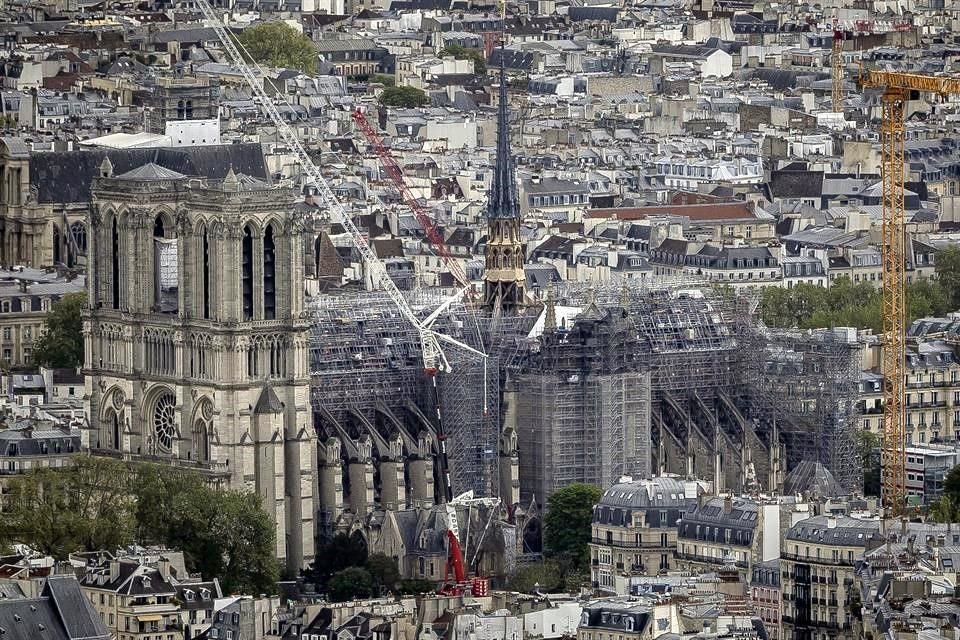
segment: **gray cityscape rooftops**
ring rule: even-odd
[[[789,529],[786,534],[785,539],[790,541],[807,542],[840,546],[848,546],[867,547],[874,543],[882,542],[883,538],[880,534],[880,524],[878,520],[871,520],[859,519],[846,516],[815,516],[800,522]]]

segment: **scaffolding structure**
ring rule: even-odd
[[[848,491],[858,488],[861,482],[860,467],[856,460],[857,399],[862,347],[854,329],[843,328],[812,331],[789,331],[758,328],[752,332],[752,345],[744,351],[748,356],[745,363],[743,393],[748,394],[746,416],[757,425],[757,429],[776,438],[783,450],[786,471],[805,463],[819,463],[832,473],[837,482]]]
[[[375,292],[346,292],[342,295],[319,295],[310,299],[309,310],[312,317],[310,347],[311,401],[315,414],[323,413],[346,424],[358,422],[376,425],[375,411],[383,407],[402,418],[411,403],[430,421],[435,432],[444,434],[452,487],[455,495],[471,490],[482,496],[495,495],[497,490],[500,413],[499,364],[497,351],[485,360],[452,347],[444,348],[452,370],[438,375],[436,397],[432,392],[432,380],[424,373],[419,335],[409,321],[400,314],[384,294]],[[487,337],[483,332],[489,320],[458,302],[450,305],[434,324],[436,329],[482,352]],[[412,308],[425,316],[442,302],[439,296],[419,292],[407,294]]]
[[[545,303],[501,316],[451,303],[434,323],[436,329],[489,355],[485,360],[452,347],[444,349],[453,369],[438,376],[436,396],[421,364],[418,333],[383,294],[358,292],[312,297],[309,308],[313,318],[310,348],[313,410],[349,422],[379,424],[374,414],[382,406],[402,416],[410,403],[446,437],[448,465],[453,493],[498,494],[499,440],[505,416],[512,416],[520,447],[521,495],[543,501],[552,490],[571,482],[613,483],[620,474],[674,473],[713,480],[718,489],[778,491],[786,473],[804,461],[822,463],[845,488],[856,486],[855,413],[860,354],[854,331],[774,331],[750,325],[751,300],[691,278],[654,280],[556,284]],[[439,305],[440,297],[427,292],[407,293],[412,309],[424,316]]]
[[[518,406],[515,428],[520,450],[528,455],[520,461],[521,502],[534,498],[544,503],[554,490],[575,482],[608,486],[625,474],[648,476],[651,471],[650,436],[649,432],[650,378],[632,322],[623,308],[602,308],[590,303],[570,326],[556,326],[552,302],[548,302],[548,316],[537,349],[513,368],[510,392]]]

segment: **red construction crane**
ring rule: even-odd
[[[393,158],[389,149],[380,137],[374,128],[360,111],[353,111],[352,116],[357,125],[367,138],[405,203],[413,212],[417,220],[423,228],[428,240],[460,286],[464,288],[470,288],[470,282],[465,273],[461,264],[451,256],[446,246],[442,235],[437,229],[433,221],[407,186],[402,170]]]
[[[889,33],[893,32],[901,34],[901,46],[903,45],[902,34],[909,32],[914,28],[912,23],[907,20],[883,21],[876,21],[869,19],[845,20],[841,21],[834,17],[832,25],[833,33],[832,60],[832,105],[835,112],[843,112],[843,88],[844,68],[842,59],[843,51],[843,42],[847,40],[855,40],[863,36]]]

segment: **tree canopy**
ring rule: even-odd
[[[429,97],[421,90],[414,87],[406,86],[397,87],[393,86],[384,88],[379,97],[379,101],[381,105],[408,108],[414,108],[428,105],[431,101]]]
[[[7,510],[0,526],[2,542],[24,542],[58,559],[65,559],[71,552],[110,549],[133,543],[154,543],[183,551],[188,569],[208,577],[218,577],[227,592],[261,593],[271,591],[278,577],[275,542],[275,528],[268,514],[262,510],[259,497],[251,492],[213,489],[199,475],[153,464],[130,464],[106,458],[75,455],[67,468],[36,468],[12,480]]]
[[[388,591],[393,591],[398,585],[401,579],[400,573],[398,567],[397,560],[383,554],[372,554],[367,559],[366,568],[370,574],[373,581],[373,586],[375,594],[381,594]]]
[[[953,310],[960,309],[960,247],[953,246],[942,249],[935,256],[936,264],[937,282],[948,295],[950,304]]]
[[[882,331],[881,301],[882,291],[868,282],[854,283],[845,277],[835,279],[829,288],[808,284],[801,284],[792,288],[766,287],[761,290],[758,314],[768,327],[806,329],[843,326],[872,329],[878,333]],[[906,297],[907,323],[926,316],[946,314],[954,308],[950,301],[951,294],[942,280],[936,281],[921,279],[906,285]]]
[[[487,69],[485,56],[481,50],[472,48],[468,48],[457,44],[450,44],[443,48],[439,53],[440,57],[451,56],[459,60],[469,59],[474,61],[474,74],[481,75],[485,74]]]
[[[314,561],[305,573],[306,578],[317,586],[318,591],[324,591],[335,574],[349,567],[366,566],[368,554],[366,544],[362,536],[358,533],[351,535],[344,533],[337,533],[328,541],[318,546]]]
[[[588,546],[591,536],[591,525],[594,506],[601,496],[601,490],[593,485],[579,483],[566,486],[554,492],[549,499],[547,512],[544,521],[544,542],[547,555],[568,558],[576,569],[582,569],[588,565]]]
[[[33,358],[38,365],[50,368],[74,368],[82,366],[84,358],[84,345],[81,312],[87,298],[86,293],[72,293],[66,295],[55,303],[45,319],[45,328],[33,346]]]
[[[929,512],[930,518],[940,523],[949,522],[956,522],[960,517],[960,465],[956,465],[947,474],[944,480],[943,493],[939,501],[931,505]]]
[[[369,597],[373,594],[374,582],[368,570],[362,567],[348,567],[336,573],[328,582],[327,595],[330,601],[337,602]]]
[[[274,67],[297,69],[309,74],[317,70],[318,53],[313,43],[309,38],[286,23],[280,22],[269,22],[244,29],[236,38],[246,51],[249,58],[258,63]]]

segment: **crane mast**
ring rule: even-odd
[[[906,322],[905,297],[905,261],[907,249],[904,228],[904,167],[905,111],[906,102],[916,93],[925,92],[939,95],[960,94],[960,79],[889,71],[863,70],[860,79],[861,86],[882,89],[882,118],[880,132],[882,151],[882,360],[884,387],[882,461],[882,501],[892,515],[900,515],[905,507],[906,494],[905,477],[906,447],[905,404],[906,370],[905,360]]]
[[[469,288],[471,284],[459,262],[451,256],[442,236],[430,217],[415,197],[406,183],[402,170],[393,158],[389,149],[362,112],[354,110],[351,115],[358,127],[364,134],[383,165],[395,187],[424,230],[428,240],[449,270],[461,288]]]
[[[197,5],[214,30],[232,62],[240,71],[266,116],[271,120],[283,140],[290,148],[308,179],[315,188],[324,204],[347,231],[371,273],[373,282],[384,290],[401,313],[419,331],[424,367],[429,376],[450,368],[438,343],[443,340],[475,353],[479,352],[431,329],[428,323],[421,322],[397,286],[389,276],[384,265],[378,258],[345,209],[333,193],[325,179],[310,157],[293,129],[284,121],[272,100],[265,92],[259,79],[238,49],[237,44],[207,0],[197,0]]]

